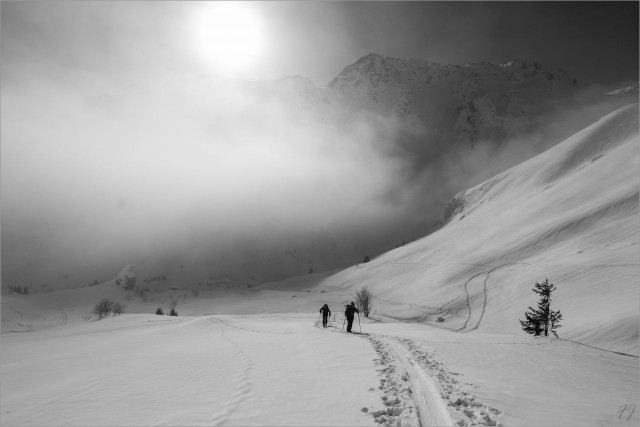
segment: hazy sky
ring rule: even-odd
[[[113,1],[1,1],[1,113],[2,279],[23,277],[39,269],[42,273],[28,280],[36,283],[52,275],[111,262],[108,268],[118,270],[135,252],[180,253],[190,246],[216,241],[218,253],[245,235],[261,235],[267,243],[285,227],[316,235],[411,220],[406,210],[426,189],[408,186],[406,160],[389,154],[397,125],[389,118],[326,125],[294,106],[259,97],[240,84],[214,78],[271,79],[289,75],[303,75],[324,86],[346,66],[369,53],[458,64],[479,61],[501,62],[511,59],[533,60],[565,69],[581,80],[610,83],[638,78],[638,2],[590,2],[277,2],[234,3]],[[431,217],[444,207],[431,206]],[[443,187],[428,192],[450,191]]]
[[[246,78],[259,79],[295,75],[310,77],[318,86],[326,84],[347,65],[364,55],[372,52],[391,57],[418,58],[444,63],[461,64],[478,61],[501,62],[511,59],[534,60],[550,65],[564,68],[579,79],[591,82],[608,82],[638,78],[638,2],[319,2],[243,2],[247,10],[241,13],[236,25],[245,26],[242,31],[253,34],[245,41],[259,51],[245,67],[234,71]],[[2,2],[2,48],[3,84],[11,81],[3,75],[17,67],[29,68],[45,67],[49,75],[57,71],[71,80],[78,74],[93,73],[132,85],[219,71],[208,57],[217,54],[212,42],[204,48],[198,39],[198,27],[216,22],[205,14],[211,2],[163,2],[77,1],[15,2]],[[23,69],[14,71],[25,78]]]

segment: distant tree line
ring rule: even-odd
[[[9,286],[10,291],[15,292],[21,294],[25,294],[25,295],[29,294],[29,290],[27,286],[22,287],[18,285],[13,285],[15,286]]]

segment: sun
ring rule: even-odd
[[[266,41],[266,34],[261,17],[250,3],[235,1],[216,1],[218,2],[205,3],[197,13],[194,20],[194,30],[198,55],[218,72],[226,74],[241,74],[249,70],[260,58],[264,52]]]

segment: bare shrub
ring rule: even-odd
[[[107,316],[111,314],[116,315],[124,313],[125,305],[107,298],[103,298],[97,303],[95,305],[92,313],[100,319]]]
[[[359,311],[363,313],[365,317],[369,317],[372,308],[372,304],[374,297],[370,290],[369,290],[367,286],[361,288],[356,291],[355,300],[356,305]]]
[[[112,315],[116,315],[123,314],[125,309],[125,305],[119,302],[114,302],[112,308]]]
[[[178,303],[178,297],[175,297],[177,296],[171,294],[170,296],[169,294],[169,301],[168,306],[170,311],[175,312],[175,308],[177,307]]]

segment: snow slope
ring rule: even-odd
[[[169,280],[141,295],[110,283],[38,294],[3,296],[0,371],[0,425],[514,425],[583,426],[640,425],[638,346],[638,106],[622,108],[546,152],[454,197],[441,229],[431,235],[335,275],[319,273],[237,290],[221,283],[192,285]],[[558,288],[551,303],[565,315],[559,340],[524,335],[517,321],[536,299],[530,288],[547,276]],[[342,305],[353,299],[353,290],[366,284],[376,296],[372,319],[360,318],[353,328],[361,335],[342,335]],[[108,297],[127,304],[126,314],[97,321],[84,319],[99,298]],[[166,308],[169,296],[177,297],[179,317],[153,315],[158,305]],[[329,329],[316,328],[321,305],[327,302],[334,313]]]
[[[450,205],[446,225],[427,237],[387,253],[368,263],[351,268],[329,278],[324,284],[349,288],[366,285],[378,296],[377,313],[392,318],[421,321],[454,331],[471,332],[521,333],[518,321],[529,305],[536,305],[536,296],[531,290],[534,284],[548,279],[558,287],[551,304],[564,315],[559,337],[614,351],[639,355],[639,317],[638,210],[638,104],[616,111],[551,149],[456,196]],[[444,318],[446,322],[436,323],[438,317]]]

